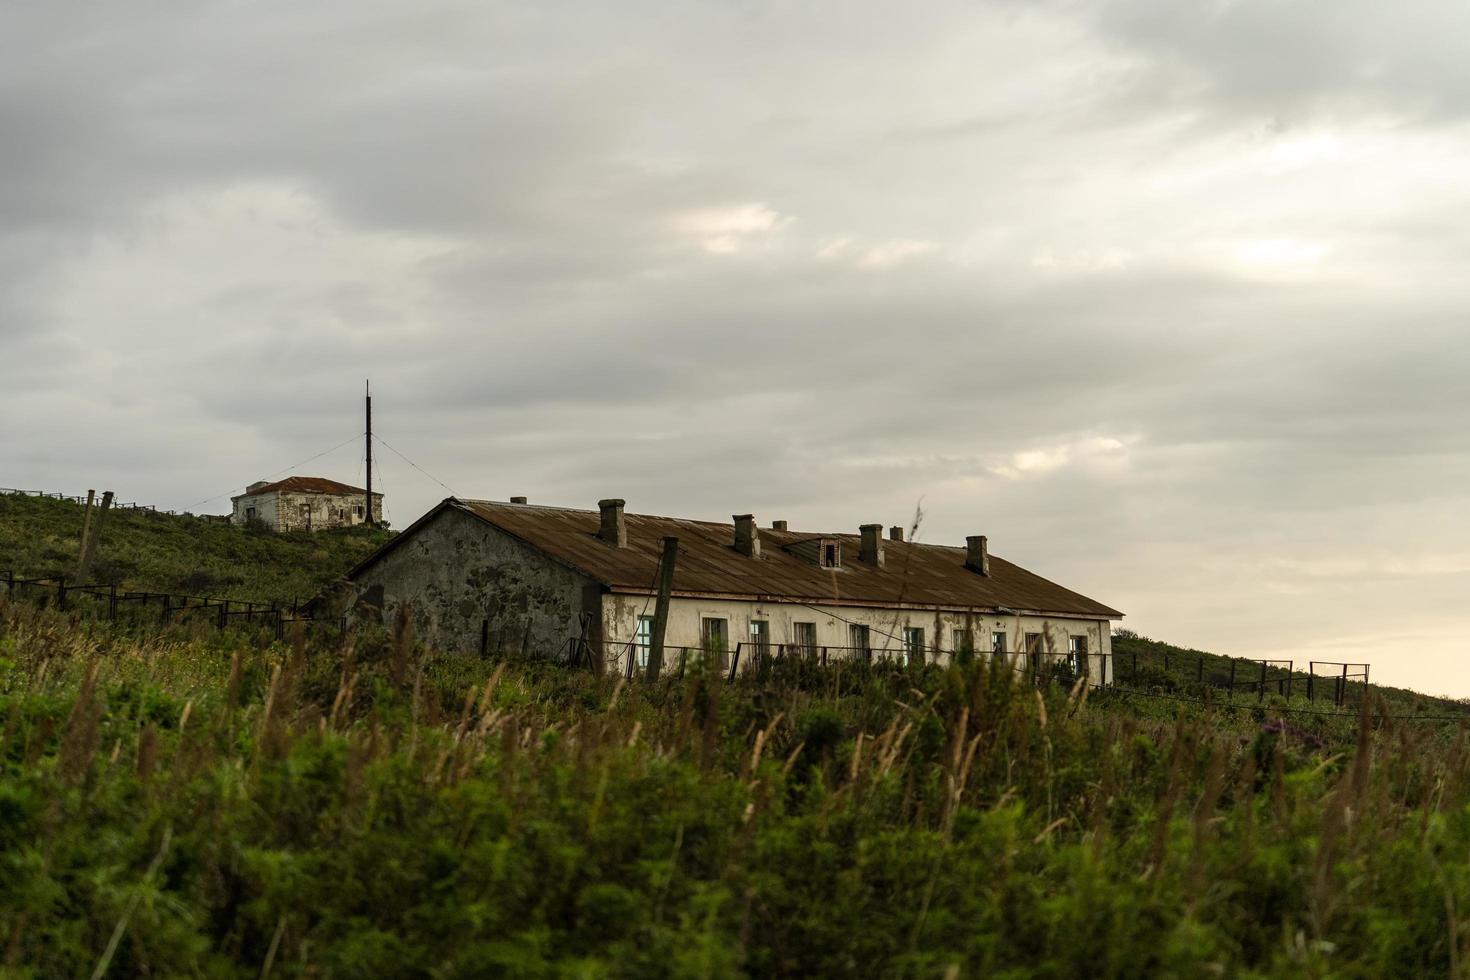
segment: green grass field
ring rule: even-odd
[[[403,635],[273,643],[247,633],[180,627],[145,638],[19,604],[0,609],[0,953],[8,976],[115,976],[307,977],[816,976],[1458,976],[1470,922],[1470,765],[1459,726],[1309,714],[1290,718],[1053,687],[1038,691],[984,665],[848,674],[840,689],[820,668],[788,666],[764,681],[732,684],[696,673],[650,686],[537,664],[500,664],[434,655]]]

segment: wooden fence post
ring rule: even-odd
[[[95,490],[89,488],[86,499],[83,526],[79,546],[77,573],[78,580],[85,581],[89,571],[86,566],[86,555],[91,529],[95,499]]]
[[[1236,667],[1237,665],[1236,658],[1230,657],[1229,691],[1233,694],[1235,688],[1236,674]]]
[[[66,581],[65,575],[57,577],[57,606],[58,610],[64,610],[66,607],[67,596]]]
[[[1258,692],[1258,702],[1263,702],[1267,675],[1267,662],[1263,660],[1261,663],[1261,668]]]
[[[104,491],[100,506],[96,509],[94,517],[89,523],[90,533],[83,546],[83,551],[79,565],[79,575],[84,579],[89,573],[95,557],[107,512],[113,506],[114,492],[110,491]]]
[[[1341,706],[1345,700],[1348,666],[1345,662],[1342,666],[1341,677],[1338,688],[1337,706]]]

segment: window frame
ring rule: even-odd
[[[1080,675],[1086,672],[1088,658],[1090,654],[1088,647],[1088,639],[1086,634],[1075,635],[1069,635],[1068,658],[1073,670]]]
[[[770,625],[769,620],[761,619],[751,619],[747,631],[749,642],[755,647],[756,653],[763,656],[769,653],[770,645]]]
[[[903,631],[903,638],[905,663],[912,663],[915,657],[922,663],[926,655],[925,648],[925,627],[904,626]]]
[[[872,653],[871,634],[871,628],[868,624],[849,623],[848,636],[850,650],[865,659],[869,659]]]
[[[651,651],[653,626],[655,617],[646,615],[639,615],[635,618],[634,645],[635,665],[643,669],[647,667]]]
[[[729,647],[729,617],[701,616],[700,635],[701,647],[708,652],[727,652]],[[711,645],[717,642],[720,646]],[[712,624],[719,624],[715,628]]]
[[[799,653],[815,653],[817,649],[817,624],[813,621],[792,622],[792,647]],[[802,633],[809,630],[809,636],[804,638]]]
[[[823,538],[819,540],[818,553],[818,564],[825,569],[841,569],[841,545],[839,540],[834,538]]]

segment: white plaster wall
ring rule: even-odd
[[[1041,633],[1044,652],[1057,659],[1069,653],[1071,636],[1086,636],[1089,656],[1089,675],[1098,681],[1111,672],[1111,624],[1106,620],[1056,616],[1000,615],[959,610],[909,609],[895,611],[852,606],[810,606],[796,603],[674,597],[671,601],[665,647],[700,647],[702,619],[725,618],[732,652],[737,643],[748,640],[751,620],[767,620],[772,649],[794,642],[796,622],[815,623],[818,647],[848,648],[850,623],[869,625],[873,655],[902,656],[904,627],[923,627],[930,658],[948,664],[955,651],[953,630],[970,628],[976,655],[989,655],[992,632],[1005,632],[1009,662],[1018,669],[1024,668],[1024,641],[1026,633]],[[627,646],[635,636],[637,616],[654,614],[654,598],[610,593],[603,597],[603,637],[608,670],[627,670]],[[848,655],[846,650],[828,650],[829,658]]]
[[[255,496],[243,496],[234,500],[232,523],[246,524],[246,508],[255,507],[256,517],[276,531],[317,530],[356,526],[365,522],[356,509],[363,504],[362,494],[337,494],[273,492]],[[381,522],[381,496],[374,495],[374,520]]]

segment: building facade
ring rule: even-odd
[[[294,476],[275,482],[257,482],[250,485],[242,495],[232,497],[231,522],[235,524],[259,523],[277,532],[310,531],[356,526],[367,521],[366,490],[323,478]],[[373,493],[372,502],[374,523],[382,523],[382,493]]]
[[[442,649],[491,654],[503,651],[559,657],[590,655],[604,671],[627,671],[647,663],[664,538],[678,538],[665,643],[666,663],[693,652],[716,651],[726,665],[736,658],[748,665],[759,653],[947,662],[962,651],[991,655],[1020,669],[1062,659],[1101,682],[1111,673],[1111,622],[1123,614],[990,554],[985,536],[970,537],[963,548],[904,542],[901,529],[867,525],[854,534],[792,532],[781,522],[762,529],[746,514],[727,524],[628,514],[621,500],[602,501],[598,511],[449,498],[348,574],[357,617],[389,624],[406,605],[421,639]]]

